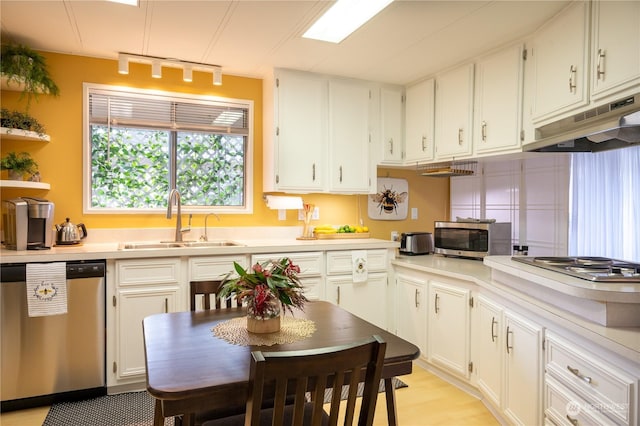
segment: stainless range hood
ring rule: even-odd
[[[552,152],[594,152],[627,147],[631,145],[640,143],[640,94],[636,94],[588,110],[536,129],[536,141],[523,146],[523,151]]]

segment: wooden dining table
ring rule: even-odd
[[[247,314],[244,308],[158,314],[144,318],[143,326],[147,380],[147,390],[156,400],[154,426],[164,425],[164,418],[182,415],[184,424],[193,424],[194,418],[193,413],[209,410],[244,406],[246,402],[249,378],[250,352],[255,351],[287,351],[336,346],[360,341],[373,335],[379,335],[387,344],[382,375],[384,380],[387,411],[389,425],[397,425],[396,400],[391,378],[412,373],[412,363],[420,354],[418,347],[364,320],[329,302],[315,301],[306,304],[303,311],[296,310],[293,318],[304,318],[314,322],[316,329],[311,336],[295,342],[268,346],[242,346],[233,344],[215,336],[212,330],[217,324]]]

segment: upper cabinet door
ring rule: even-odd
[[[330,192],[358,193],[369,193],[369,118],[370,90],[367,85],[355,82],[338,80],[329,80],[329,133],[330,137],[329,188]]]
[[[535,94],[533,113],[533,120],[535,124],[551,118],[556,119],[558,115],[574,110],[587,104],[589,100],[588,93],[587,78],[589,67],[589,60],[587,52],[589,33],[589,2],[579,2],[573,3],[550,21],[534,35],[532,54],[535,78],[534,88]]]
[[[472,147],[473,95],[474,64],[470,63],[452,70],[436,78],[435,111],[435,155],[437,160],[450,160],[454,158],[468,157],[471,153]]]
[[[473,145],[475,154],[486,154],[519,149],[521,145],[520,133],[522,120],[523,60],[523,50],[522,45],[517,45],[480,59],[476,63],[474,131]]]
[[[384,87],[380,89],[380,106],[381,140],[383,156],[383,162],[390,164],[399,164],[402,160],[403,143],[402,142],[402,126],[403,96],[401,88],[392,88]]]
[[[592,86],[592,99],[596,100],[608,95],[613,95],[640,83],[640,1],[599,1],[593,3],[593,34],[591,76]]]
[[[291,72],[281,72],[277,79],[278,112],[277,113],[278,123],[276,131],[277,139],[276,166],[276,189],[309,192],[313,191],[320,192],[324,189],[324,173],[326,166],[326,160],[328,140],[327,112],[328,108],[328,86],[327,79],[317,75]]]
[[[405,118],[405,162],[409,164],[424,161],[428,161],[433,159],[434,146],[434,111],[435,83],[433,79],[429,79],[409,87],[406,89]]]

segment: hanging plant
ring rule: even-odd
[[[42,93],[55,96],[59,96],[59,88],[52,79],[47,69],[45,58],[37,52],[26,46],[18,44],[8,43],[1,46],[0,74],[7,79],[7,85],[10,87],[14,85],[19,88],[23,88],[20,99],[27,98],[27,111],[29,107],[32,97],[38,100],[38,94]]]

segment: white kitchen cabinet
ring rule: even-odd
[[[634,420],[635,412],[634,405],[634,395],[637,391],[638,379],[620,368],[610,360],[605,352],[598,354],[584,348],[553,332],[548,332],[546,336],[547,347],[546,354],[545,412],[548,417],[556,418],[563,414],[562,409],[556,404],[557,394],[577,394],[576,401],[582,402],[577,408],[581,408],[596,417],[600,415],[604,417],[599,424],[617,424],[626,425],[637,424]],[[580,412],[569,413],[569,416],[575,418]],[[554,383],[549,389],[549,383]]]
[[[428,358],[430,362],[464,378],[469,378],[469,357],[470,349],[469,318],[470,306],[469,308],[470,289],[437,281],[430,280],[428,296],[429,303],[428,322]]]
[[[380,132],[382,155],[382,164],[396,165],[401,163],[403,158],[403,150],[404,146],[403,141],[403,93],[401,88],[383,87],[380,90]]]
[[[327,276],[326,281],[326,293],[327,300],[343,308],[353,314],[383,329],[387,329],[387,317],[386,319],[387,305],[386,293],[387,287],[387,273],[370,273],[366,282],[353,282],[352,276]]]
[[[498,410],[502,406],[503,361],[505,350],[504,342],[503,307],[483,295],[478,295],[476,299],[476,307],[471,327],[472,331],[474,350],[473,362],[477,386],[484,395]]]
[[[523,46],[519,44],[495,53],[489,56],[478,59],[476,66],[474,103],[475,101],[473,149],[476,156],[482,155],[518,151],[521,145],[523,83]]]
[[[262,263],[271,260],[278,260],[286,257],[290,259],[294,264],[299,266],[301,271],[298,276],[304,289],[304,294],[308,300],[324,300],[324,257],[322,252],[302,252],[300,253],[273,253],[252,255],[251,264]]]
[[[405,162],[409,164],[428,161],[433,159],[434,149],[434,117],[435,95],[435,80],[429,79],[408,87],[406,91],[405,116]]]
[[[435,159],[440,160],[448,160],[467,157],[472,154],[473,101],[474,79],[474,64],[470,63],[446,72],[436,77],[435,100]]]
[[[609,425],[613,426],[615,423],[603,416],[597,411],[591,408],[588,402],[569,390],[551,376],[545,375],[544,395],[545,405],[545,424],[573,426],[576,425],[596,425],[600,426]]]
[[[110,301],[115,312],[115,345],[111,369],[117,381],[130,380],[139,381],[144,379],[145,371],[145,363],[142,326],[142,320],[147,316],[160,313],[173,312],[181,310],[182,302],[180,283],[182,279],[182,273],[181,262],[179,258],[152,258],[148,259],[136,259],[116,261],[115,293]]]
[[[608,95],[614,95],[640,84],[640,1],[594,1],[592,5],[593,25],[591,73],[591,100],[597,100]]]
[[[423,357],[427,355],[427,340],[428,280],[398,273],[396,276],[396,289],[397,293],[396,300],[397,304],[396,311],[396,334],[400,337],[416,345],[420,350]]]
[[[342,307],[353,314],[386,330],[388,322],[387,317],[389,300],[387,291],[388,287],[388,258],[386,248],[377,250],[366,250],[366,260],[367,280],[362,282],[354,282],[354,259],[353,252],[349,250],[337,251],[330,251],[326,253],[326,300]]]
[[[531,59],[534,63],[534,89],[533,122],[537,124],[587,105],[589,100],[588,87],[589,58],[587,46],[589,46],[589,18],[590,2],[577,1],[572,3],[559,14],[546,23],[534,36],[531,52]]]
[[[365,84],[348,80],[330,79],[329,84],[329,161],[328,166],[329,180],[329,192],[336,193],[369,193],[369,126],[370,88]]]
[[[503,411],[508,420],[514,424],[527,425],[536,425],[542,422],[541,396],[542,392],[542,353],[543,327],[536,323],[510,310],[505,310],[504,315],[504,364],[505,384]]]
[[[316,74],[296,72],[287,70],[277,70],[275,77],[275,107],[274,118],[276,122],[273,135],[266,136],[275,138],[275,144],[271,148],[276,151],[264,158],[272,157],[273,164],[265,164],[265,170],[272,170],[273,176],[265,176],[265,191],[323,192],[325,188],[328,148],[328,78]]]

